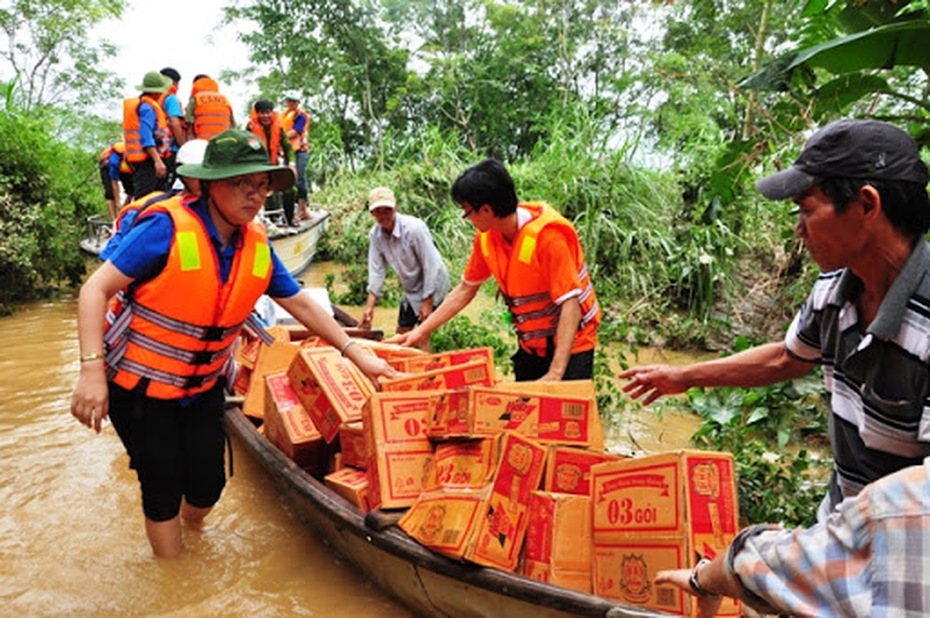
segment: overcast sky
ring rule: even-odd
[[[186,104],[191,88],[191,77],[204,72],[215,78],[225,69],[241,69],[247,66],[247,48],[235,38],[237,33],[233,27],[227,26],[217,29],[222,17],[221,7],[230,4],[229,0],[161,0],[157,1],[129,0],[120,22],[108,22],[92,31],[91,40],[107,39],[119,49],[108,68],[125,81],[126,89],[125,96],[135,96],[137,92],[134,87],[141,83],[145,72],[170,66],[178,70],[182,77],[179,88],[182,105]],[[245,85],[220,82],[221,90],[230,98],[238,121],[243,119],[242,113],[252,96]],[[112,113],[121,115],[121,101],[114,101]]]

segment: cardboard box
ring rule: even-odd
[[[500,458],[490,494],[482,509],[473,538],[466,551],[465,558],[476,563],[509,571],[516,569],[528,522],[528,515],[531,493],[539,488],[543,472],[545,459],[545,447],[513,431],[504,431],[501,435]]]
[[[512,392],[518,392],[528,394],[541,394],[588,398],[597,401],[595,386],[593,380],[564,380],[556,382],[546,382],[532,381],[516,382],[506,381],[495,384],[495,388]],[[590,416],[588,432],[589,439],[588,448],[598,451],[605,451],[605,445],[602,424],[598,413]]]
[[[243,333],[240,339],[235,352],[234,359],[239,366],[250,369],[254,368],[258,355],[258,351],[262,341],[256,337],[248,336]]]
[[[335,492],[360,509],[367,512],[370,508],[368,497],[368,479],[364,471],[349,467],[345,467],[324,477],[324,483]]]
[[[422,493],[414,505],[399,519],[398,526],[410,536],[426,547],[454,559],[462,559],[483,510],[491,486],[487,486],[481,490],[437,490]]]
[[[476,385],[491,386],[495,380],[494,368],[482,361],[475,361],[417,374],[411,374],[392,379],[382,380],[381,384],[382,390],[387,392],[408,391],[433,391],[458,389]]]
[[[573,589],[590,594],[592,590],[592,571],[591,500],[588,496],[536,491],[531,497],[527,530],[521,572],[532,579]]]
[[[336,349],[329,347],[317,348],[300,348],[287,372],[293,388],[328,444],[334,441],[342,424],[361,420],[362,409],[370,397],[373,389],[370,382],[353,363],[344,360]]]
[[[319,475],[326,471],[327,451],[325,442],[291,387],[287,374],[282,372],[265,376],[266,415],[263,425],[266,437],[299,466],[312,474]]]
[[[430,403],[428,398],[417,392],[374,392],[363,411],[368,457],[368,467],[371,507],[385,509],[410,507],[416,500],[422,491],[424,477],[433,453],[433,446],[425,434],[425,427],[430,411]]]
[[[490,376],[495,374],[493,351],[489,346],[478,348],[448,351],[437,353],[408,356],[391,360],[390,364],[400,372],[409,373],[420,373],[462,364],[479,361],[487,363]]]
[[[359,339],[357,344],[369,350],[376,355],[390,363],[400,359],[425,355],[425,352],[417,348],[388,343],[371,339]]]
[[[366,438],[362,421],[357,421],[343,424],[339,430],[339,440],[341,449],[340,458],[340,466],[349,466],[361,469],[366,469],[368,461],[368,452]]]
[[[681,450],[596,465],[591,468],[594,552],[593,567],[594,593],[603,597],[654,609],[689,615],[694,612],[693,597],[670,586],[654,587],[651,582],[658,570],[673,568],[691,568],[700,557],[713,558],[717,553],[724,552],[738,530],[738,511],[732,454],[727,453]],[[718,615],[735,616],[740,614],[739,604],[726,598]]]
[[[621,456],[611,454],[598,451],[562,446],[551,446],[548,451],[543,489],[547,491],[590,496],[590,469],[595,465],[621,459]]]
[[[287,370],[298,352],[298,347],[294,344],[276,339],[271,345],[260,344],[258,349],[255,363],[251,373],[248,390],[245,394],[242,410],[248,416],[259,419],[265,418],[265,376]]]
[[[236,368],[235,376],[233,379],[233,391],[235,395],[242,396],[246,395],[248,391],[252,373],[252,369],[239,364]]]
[[[423,491],[439,489],[480,489],[489,485],[496,471],[500,441],[496,437],[482,439],[448,442],[437,445],[423,484]]]
[[[513,430],[544,443],[568,444],[588,446],[590,418],[597,415],[596,401],[590,398],[566,397],[555,395],[511,392],[485,387],[472,387],[467,389],[437,394],[427,434],[435,439],[490,436],[506,429]]]

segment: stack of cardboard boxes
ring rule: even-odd
[[[498,383],[491,349],[483,348],[428,355],[411,349],[359,340],[406,375],[382,382],[379,392],[331,347],[309,340],[298,345],[287,341],[250,350],[249,390],[262,383],[266,436],[285,453],[360,509],[406,509],[397,525],[424,545],[449,557],[521,573],[534,579],[631,604],[687,615],[695,611],[690,597],[669,586],[657,588],[651,582],[657,570],[687,566],[723,551],[736,532],[737,514],[732,458],[728,454],[684,451],[628,459],[606,453],[592,381],[549,383]],[[727,601],[721,615],[739,615],[739,606]]]

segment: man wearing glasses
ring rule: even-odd
[[[407,345],[415,345],[469,304],[484,281],[493,276],[508,306],[520,346],[513,357],[515,380],[520,381],[536,380],[549,381],[592,378],[593,357],[601,315],[577,233],[573,225],[551,206],[542,202],[518,203],[513,181],[503,164],[493,159],[487,159],[466,169],[452,185],[451,196],[462,209],[464,217],[477,229],[471,254],[461,281],[436,311],[413,331],[392,340]]]

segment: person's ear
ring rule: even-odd
[[[871,185],[867,184],[860,188],[857,199],[862,205],[865,216],[872,214],[881,212],[881,198],[879,192]]]

